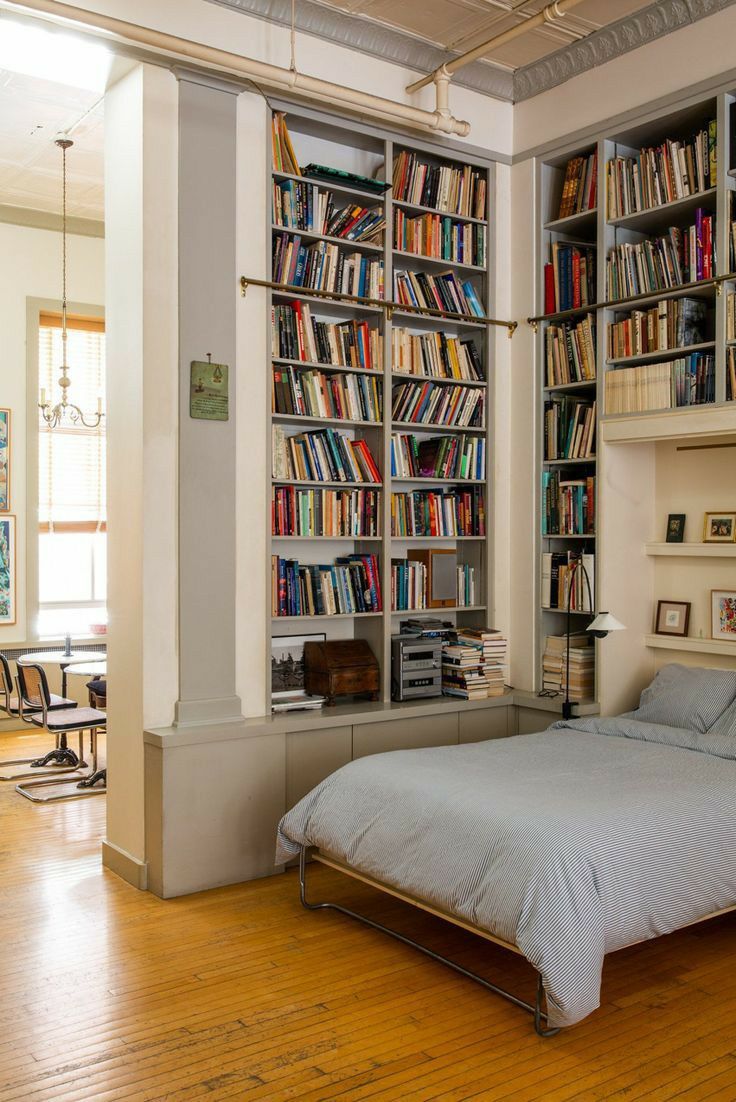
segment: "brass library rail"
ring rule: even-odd
[[[318,290],[298,285],[278,283],[274,281],[242,276],[240,280],[241,294],[244,298],[250,285],[269,288],[277,291],[318,298],[361,306],[369,306],[385,310],[389,320],[395,311],[429,317],[474,323],[479,326],[488,325],[506,328],[510,339],[518,327],[518,322],[460,313],[456,313],[432,308],[417,307],[389,300],[346,294],[341,292]]]

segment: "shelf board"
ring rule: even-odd
[[[482,435],[486,434],[486,427],[457,426],[449,425],[437,425],[403,421],[392,421],[392,429],[400,430],[411,429],[418,432],[433,433],[467,434]]]
[[[572,392],[584,389],[594,389],[598,383],[596,379],[585,380],[562,384],[558,384],[550,386],[545,386],[543,390],[545,394],[561,392]]]
[[[672,218],[690,213],[700,207],[707,208],[709,212],[715,210],[717,191],[716,186],[704,191],[656,206],[608,220],[607,225],[615,228],[628,229],[636,229],[640,226],[646,225],[646,232],[663,227],[669,227],[672,223]]]
[[[567,615],[567,609],[563,608],[548,606],[540,606],[540,611],[548,613],[555,613]],[[584,616],[590,618],[594,616],[593,612],[573,609],[570,613],[571,616]]]
[[[565,217],[552,220],[543,225],[543,229],[550,232],[568,233],[582,227],[588,226],[596,221],[598,211],[597,206],[588,210],[579,212]]]
[[[607,366],[624,366],[650,363],[660,360],[676,359],[694,352],[711,350],[715,349],[715,341],[707,341],[677,348],[663,349],[643,354],[606,360]]]
[[[393,311],[394,325],[397,318],[407,323],[406,327],[430,329],[445,329],[478,331],[487,329],[485,323],[458,319],[447,317],[435,317],[428,315],[416,314],[397,307]]]
[[[736,659],[736,640],[732,642],[723,640],[705,639],[690,637],[676,637],[664,635],[652,634],[644,636],[645,646],[654,649],[662,649],[730,656]]]
[[[599,421],[600,438],[608,443],[645,442],[670,439],[685,439],[698,437],[719,436],[736,434],[736,403],[728,402],[621,415],[603,415]]]
[[[544,466],[565,466],[587,464],[595,464],[597,456],[588,456],[590,457],[567,459],[545,459],[542,461]]]
[[[462,612],[486,611],[486,605],[474,605],[472,606],[449,606],[438,608],[431,607],[423,608],[391,610],[391,616],[415,615],[420,613],[432,615]]]
[[[303,541],[350,542],[364,542],[369,541],[374,542],[383,540],[381,536],[333,536],[311,535],[278,535],[272,534],[272,540],[285,541]]]
[[[595,540],[596,536],[593,534],[584,535],[576,534],[567,535],[553,534],[547,534],[543,533],[541,537],[544,540],[548,540],[552,539],[559,540]]]
[[[286,479],[272,478],[271,481],[273,486],[290,486],[312,488],[312,487],[323,488],[346,488],[379,489],[383,488],[383,483],[344,481],[330,481],[312,480]]]
[[[412,203],[402,200],[393,199],[392,202],[394,207],[402,210],[419,214],[423,214],[427,213],[449,218],[456,222],[469,223],[485,226],[488,224],[487,220],[440,210],[430,207]]]
[[[486,479],[450,478],[437,478],[429,476],[403,477],[395,476],[391,478],[392,483],[413,484],[448,485],[486,485]]]
[[[399,381],[428,382],[437,383],[441,385],[455,385],[469,387],[481,388],[485,389],[488,385],[487,380],[470,380],[450,378],[439,378],[432,376],[401,372],[391,372],[391,378]]]
[[[272,364],[293,366],[300,369],[311,370],[321,370],[327,372],[332,372],[356,374],[360,374],[372,376],[382,379],[384,373],[380,370],[352,367],[348,365],[324,364],[324,363],[304,361],[279,357],[272,357]]]
[[[327,620],[347,620],[361,618],[374,618],[383,616],[383,611],[377,612],[341,613],[332,614],[308,615],[272,616],[272,623],[292,622],[296,621],[301,622],[319,622]]]
[[[324,314],[350,318],[359,315],[367,315],[382,317],[385,311],[384,307],[350,302],[343,302],[337,299],[326,298],[319,294],[310,294],[310,288],[305,287],[297,292],[272,289],[272,297],[274,302],[281,302],[290,303],[305,300],[309,301],[313,313],[316,317]]]
[[[307,241],[324,242],[348,248],[352,251],[363,251],[375,253],[379,255],[383,254],[383,245],[379,243],[355,241],[350,239],[321,234],[315,231],[303,230],[291,227],[272,225],[272,232],[293,236],[299,236]]]
[[[426,541],[431,542],[484,542],[487,536],[432,536],[428,535],[422,536],[412,536],[392,535],[391,540],[397,542],[422,542]]]
[[[658,557],[705,558],[736,558],[736,543],[678,543],[653,542],[645,544],[645,551],[648,556]]]
[[[599,304],[602,308],[620,310],[637,305],[645,306],[655,304],[661,300],[672,299],[683,297],[710,298],[715,296],[716,290],[716,283],[709,279],[702,279],[668,288],[642,292],[629,296],[617,299],[609,299]]]
[[[354,426],[374,428],[380,428],[382,425],[382,421],[369,421],[333,418],[318,417],[294,414],[284,414],[272,412],[271,417],[274,423],[306,424],[315,425],[344,426]]]
[[[487,267],[483,265],[476,265],[458,261],[428,256],[422,254],[396,249],[392,249],[393,256],[403,261],[421,262],[426,265],[442,269],[450,268],[462,272],[466,272],[470,274],[483,275],[487,274]]]
[[[275,180],[292,181],[311,184],[325,190],[351,196],[356,196],[364,200],[369,200],[376,205],[383,205],[386,200],[386,193],[377,194],[373,192],[365,191],[357,187],[330,182],[312,177],[287,173],[274,170],[272,175]]]

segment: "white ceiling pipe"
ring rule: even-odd
[[[411,93],[417,91],[431,83],[436,82],[439,75],[449,76],[462,67],[482,57],[491,50],[499,47],[528,32],[546,24],[554,24],[565,16],[567,12],[583,0],[554,0],[535,15],[471,49],[447,62],[433,72],[407,86],[407,92]]]
[[[439,107],[434,111],[427,111],[273,65],[125,21],[54,0],[1,0],[0,7],[39,14],[54,21],[81,25],[84,30],[148,48],[169,59],[181,62],[192,61],[231,76],[255,80],[272,89],[296,89],[307,96],[332,106],[337,102],[357,111],[382,120],[388,119],[430,131],[465,136],[470,132],[470,123],[453,117],[448,108],[446,86],[441,73],[436,84]]]

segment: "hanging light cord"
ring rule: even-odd
[[[290,48],[291,52],[290,61],[290,69],[294,72],[296,72],[296,57],[295,18],[295,14],[296,0],[291,0],[291,17],[290,40]]]

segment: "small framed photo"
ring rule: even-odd
[[[666,543],[682,543],[684,540],[686,518],[686,514],[669,514],[667,522],[666,539]]]
[[[730,641],[736,644],[736,590],[711,590],[711,605],[712,625],[711,630],[712,638]]]
[[[655,634],[683,637],[686,637],[688,633],[691,603],[687,602],[664,600],[658,600],[655,622]]]
[[[734,542],[736,534],[736,512],[721,511],[723,512],[706,512],[704,516],[704,525],[703,542],[709,543]]]
[[[312,633],[302,635],[273,637],[271,645],[271,677],[272,697],[281,694],[292,694],[296,692],[304,692],[304,646],[307,641],[325,641],[326,633]]]

